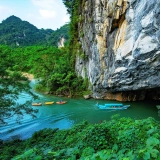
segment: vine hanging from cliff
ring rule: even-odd
[[[71,56],[75,58],[75,56],[79,49],[78,44],[79,43],[78,36],[78,24],[80,20],[79,16],[81,12],[82,5],[84,4],[84,0],[63,0],[63,2],[67,8],[67,10],[70,15],[71,22],[70,23],[70,28],[69,32],[70,38],[69,43],[69,47],[71,54]]]

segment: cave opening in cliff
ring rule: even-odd
[[[121,15],[119,19],[113,19],[112,24],[112,26],[110,32],[111,33],[117,29],[120,28],[120,27],[125,19],[125,15],[123,15],[125,14]]]
[[[158,89],[154,89],[146,90],[145,99],[146,100],[160,100],[160,88]]]

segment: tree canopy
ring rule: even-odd
[[[23,114],[29,114],[33,117],[35,117],[36,110],[32,110],[34,109],[30,106],[31,102],[25,102],[22,104],[18,104],[17,101],[18,97],[20,93],[25,92],[29,94],[34,98],[36,98],[35,97],[30,90],[29,82],[26,78],[22,76],[21,72],[18,71],[17,68],[16,64],[12,55],[12,49],[6,46],[0,46],[0,60],[1,58],[0,65],[0,123],[6,123],[6,119],[7,119],[15,115],[18,122],[20,122],[20,120],[23,116]]]
[[[80,77],[77,76],[75,71],[74,68],[74,58],[70,53],[67,46],[59,49],[60,48],[54,47],[34,46],[31,46],[27,47],[22,47],[16,48],[12,54],[13,55],[19,69],[19,71],[23,71],[28,72],[34,74],[34,78],[40,79],[39,83],[36,85],[36,89],[43,92],[47,92],[51,94],[57,95],[61,95],[70,96],[70,97],[78,95],[82,95],[84,91],[88,90],[88,83],[87,78],[85,81]]]
[[[34,117],[35,110],[33,110],[31,106],[31,102],[24,102],[24,104],[17,104],[18,97],[22,92],[26,92],[34,97],[33,93],[30,91],[29,82],[26,78],[22,76],[22,73],[25,72],[33,74],[35,78],[40,80],[36,85],[35,89],[42,92],[46,92],[50,94],[59,95],[70,96],[68,97],[79,96],[85,94],[88,90],[88,79],[83,80],[82,77],[78,77],[75,72],[74,67],[74,57],[70,53],[68,47],[58,48],[57,47],[33,46],[13,48],[6,46],[0,45],[0,95],[1,99],[0,100],[0,120],[3,124],[6,118],[8,118],[14,115],[17,115],[17,120],[21,120],[20,119],[25,113],[30,114]]]
[[[81,122],[83,123],[78,124],[67,130],[49,129],[45,129],[37,132],[33,134],[31,138],[23,141],[17,140],[10,142],[1,144],[1,153],[0,158],[3,159],[40,159],[38,160],[47,159],[47,160],[54,159],[60,159],[71,160],[77,159],[82,160],[86,159],[91,160],[151,160],[159,160],[160,154],[160,133],[159,135],[160,128],[160,124],[151,117],[146,119],[140,120],[134,120],[130,118],[120,118],[116,115],[111,118],[111,121],[105,121],[99,124],[90,124],[86,121]]]
[[[14,47],[21,46],[31,46],[35,45],[52,46],[57,46],[58,43],[61,37],[62,38],[63,37],[67,41],[69,37],[68,31],[69,29],[69,25],[67,24],[54,31],[55,30],[49,29],[39,29],[33,25],[26,21],[23,21],[19,18],[15,16],[11,16],[1,22],[0,25],[0,44],[2,44]]]
[[[27,103],[23,104],[16,104],[16,100],[21,92],[27,92],[30,94],[32,94],[29,89],[28,82],[21,76],[22,72],[27,72],[33,74],[35,78],[40,80],[36,86],[36,90],[47,93],[57,95],[62,95],[71,97],[84,94],[89,93],[88,88],[89,84],[87,79],[83,79],[82,77],[78,77],[75,71],[75,63],[76,53],[79,52],[80,47],[77,41],[77,34],[78,36],[77,25],[78,19],[76,19],[78,14],[77,8],[80,1],[64,1],[70,11],[73,12],[73,16],[71,16],[71,24],[67,24],[63,26],[55,31],[51,30],[37,29],[36,27],[25,21],[22,21],[19,17],[12,16],[3,21],[0,25],[0,41],[1,55],[3,60],[0,62],[2,67],[0,74],[1,78],[1,83],[0,84],[3,91],[7,88],[5,92],[2,92],[2,100],[0,101],[0,105],[2,104],[3,110],[0,112],[1,120],[6,117],[9,117],[13,114],[12,111],[20,117],[24,112],[28,113],[35,112],[31,109],[27,108]],[[66,40],[66,44],[64,48],[57,48],[58,43],[62,37]],[[70,31],[68,34],[68,29]],[[14,88],[13,90],[9,88]],[[5,44],[6,46],[2,46]]]

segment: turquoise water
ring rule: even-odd
[[[153,101],[131,102],[122,102],[102,100],[96,100],[92,99],[86,100],[82,98],[73,99],[71,98],[56,97],[47,95],[39,94],[40,99],[36,102],[56,101],[63,100],[68,102],[62,105],[59,105],[55,103],[51,105],[44,105],[37,107],[32,106],[40,111],[37,114],[37,118],[33,119],[27,115],[23,119],[21,124],[17,124],[14,117],[8,120],[8,125],[0,126],[0,139],[9,140],[18,138],[25,139],[31,137],[34,132],[46,128],[52,128],[67,129],[80,122],[86,119],[90,123],[99,123],[104,120],[109,120],[114,114],[118,114],[122,117],[130,117],[134,119],[142,119],[150,117],[154,117],[156,120],[160,121],[160,117],[158,117],[158,111],[156,107],[157,104],[160,104],[160,101]],[[97,101],[99,104],[112,103],[118,103],[129,104],[132,106],[125,110],[99,110],[96,106]],[[31,98],[28,94],[22,94],[17,102],[22,103]]]

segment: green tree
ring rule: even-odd
[[[59,49],[55,47],[49,47],[47,48],[41,47],[41,49],[39,48],[36,49],[34,53],[32,49],[31,49],[34,56],[30,56],[30,65],[32,65],[31,70],[31,71],[35,76],[36,77],[40,79],[40,81],[36,88],[41,91],[47,91],[56,95],[63,95],[73,97],[71,96],[81,95],[83,91],[86,91],[88,87],[88,83],[84,82],[82,78],[81,77],[77,77],[76,73],[74,69],[74,56],[70,55],[70,53],[68,49],[68,47],[66,47]],[[32,59],[31,61],[31,57],[33,57]]]
[[[65,25],[54,31],[50,37],[49,35],[48,41],[49,45],[54,46],[58,46],[58,42],[62,39],[60,38],[63,38],[65,39],[65,43],[68,41],[69,37],[69,32],[68,34],[69,28],[69,24],[65,24]]]
[[[81,77],[77,77],[76,73],[74,69],[75,56],[71,54],[68,47],[64,47],[59,49],[56,47],[33,46],[28,46],[30,47],[23,47],[15,48],[12,52],[12,56],[15,61],[16,61],[17,69],[20,71],[25,72],[23,71],[28,72],[34,74],[34,77],[40,80],[38,84],[36,86],[36,90],[43,92],[48,92],[57,95],[61,94],[62,95],[71,96],[82,95],[82,92],[87,90],[87,86],[88,84],[86,80],[84,82]]]
[[[29,82],[26,78],[22,76],[21,72],[17,71],[17,65],[16,65],[13,57],[12,56],[12,49],[6,46],[0,46],[0,60],[1,58],[0,65],[0,123],[6,123],[8,118],[15,116],[17,121],[20,122],[20,119],[24,117],[22,116],[25,114],[29,114],[33,117],[35,117],[35,112],[36,114],[37,110],[34,110],[31,106],[30,107],[31,103],[30,101],[25,102],[22,104],[17,103],[18,97],[22,92],[28,93],[29,94],[34,98],[36,98],[36,96],[32,93],[30,89]]]
[[[47,46],[57,46],[58,43],[62,37],[67,41],[69,36],[68,34],[69,26],[68,24],[67,24],[54,31],[55,30],[49,29],[39,29],[37,28],[33,25],[26,21],[23,21],[19,18],[15,16],[10,16],[5,20],[0,23],[0,44],[8,45],[13,47],[26,46],[40,45]]]

